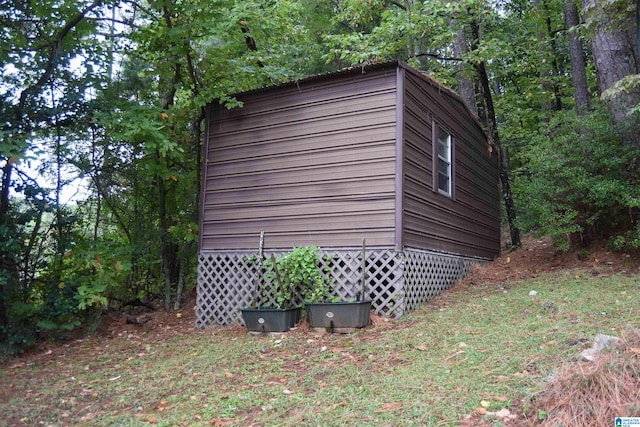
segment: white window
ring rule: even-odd
[[[438,191],[447,195],[451,195],[451,135],[450,135],[439,128],[437,141],[438,147],[438,162],[437,173]]]
[[[450,134],[438,127],[437,134],[437,165],[434,165],[434,184],[436,184],[437,191],[444,195],[451,196],[452,194],[452,138]]]

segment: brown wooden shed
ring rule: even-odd
[[[367,243],[369,293],[376,312],[397,316],[413,309],[464,276],[472,263],[497,257],[500,249],[500,223],[497,155],[492,154],[480,124],[455,93],[432,78],[400,61],[354,68],[235,95],[244,107],[229,109],[214,102],[208,106],[206,144],[202,190],[198,276],[198,326],[238,322],[238,309],[250,303],[257,272],[244,261],[257,251],[260,230],[265,230],[265,251],[283,252],[294,246],[317,245],[336,259],[332,266],[337,294],[347,298],[355,295],[360,263],[358,247],[364,237]]]

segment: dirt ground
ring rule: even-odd
[[[614,252],[608,251],[603,243],[594,243],[588,248],[584,248],[567,252],[556,252],[549,238],[537,238],[526,236],[523,240],[523,245],[515,251],[504,250],[500,257],[490,263],[472,268],[468,276],[463,280],[462,286],[481,282],[498,284],[505,281],[517,281],[534,278],[543,273],[575,268],[591,270],[593,276],[610,274],[622,272],[632,274],[640,273],[640,257],[638,251],[632,252]]]

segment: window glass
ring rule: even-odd
[[[443,193],[449,195],[451,194],[451,135],[441,129],[438,129],[438,172],[438,177],[437,181],[438,185],[438,190]]]

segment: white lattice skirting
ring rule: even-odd
[[[449,288],[458,280],[466,275],[470,266],[482,260],[414,249],[406,249],[402,252],[386,249],[367,249],[367,297],[372,300],[372,309],[378,314],[393,317],[399,317],[423,304],[430,298]],[[249,261],[255,253],[248,251],[213,251],[200,253],[198,264],[197,297],[197,328],[215,325],[229,325],[241,323],[240,309],[251,305],[259,278],[257,266]],[[334,283],[334,294],[346,300],[357,297],[360,290],[361,253],[359,249],[324,250],[325,257]],[[269,305],[270,301],[259,293],[257,297],[259,305]]]

